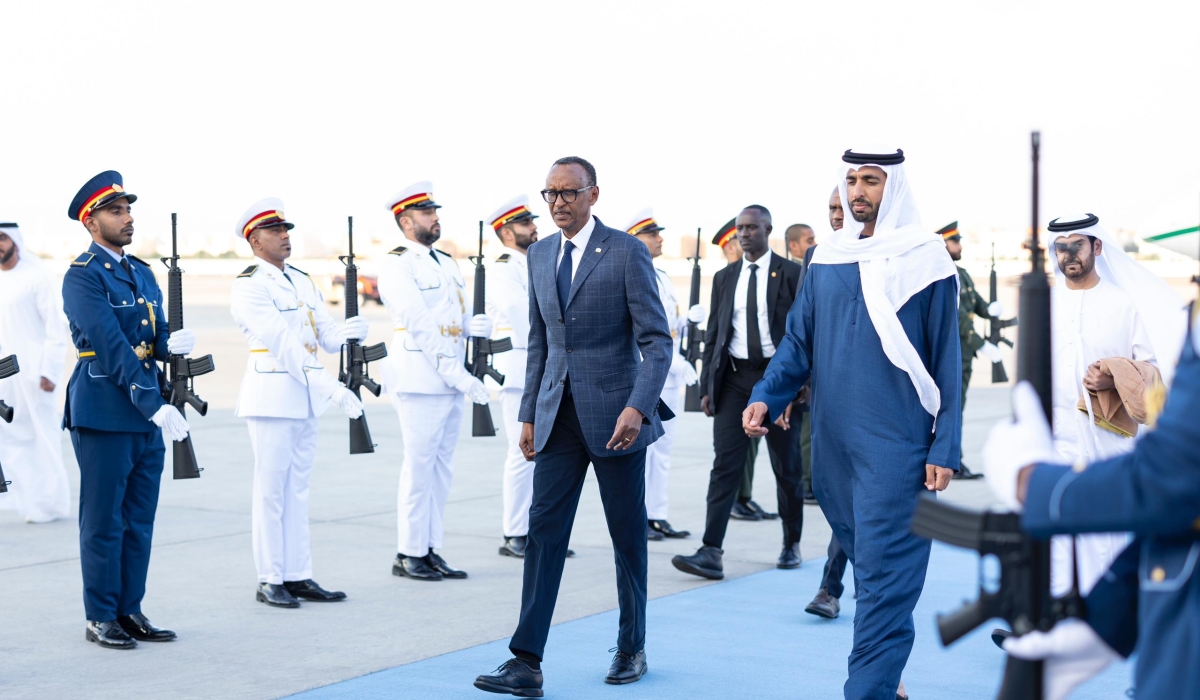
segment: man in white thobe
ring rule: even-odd
[[[11,484],[7,493],[0,494],[0,510],[16,509],[28,523],[46,523],[69,516],[70,510],[69,482],[62,458],[61,441],[63,396],[60,384],[70,342],[60,284],[35,254],[25,249],[21,231],[15,223],[0,223],[0,357],[15,354],[22,369],[19,374],[0,380],[0,399],[14,408],[13,423],[0,422],[0,461]]]

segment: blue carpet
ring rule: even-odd
[[[649,602],[647,655],[650,670],[641,682],[627,686],[607,686],[602,680],[612,655],[605,651],[616,644],[617,612],[611,611],[555,626],[550,632],[545,670],[547,697],[579,699],[604,698],[674,700],[715,697],[748,698],[841,698],[851,640],[854,603],[849,571],[841,618],[829,622],[802,612],[819,585],[823,561],[811,561],[797,571],[773,570],[653,600]],[[904,677],[908,693],[914,700],[994,698],[1002,672],[1004,655],[991,643],[989,623],[946,650],[938,642],[933,617],[976,595],[976,555],[935,544],[925,588],[915,614],[917,637]],[[306,700],[326,700],[418,697],[484,699],[494,697],[471,686],[476,675],[492,670],[510,656],[505,639],[360,677],[292,696]],[[1082,700],[1123,698],[1131,683],[1132,664],[1116,665],[1081,688],[1071,697]]]

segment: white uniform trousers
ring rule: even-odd
[[[667,520],[668,514],[670,457],[674,436],[678,422],[677,418],[663,422],[664,434],[647,448],[645,468],[647,517],[651,520]],[[676,415],[680,415],[681,393],[681,386],[669,382],[662,393],[661,398],[665,405]]]
[[[7,493],[0,494],[0,510],[15,509],[29,523],[43,523],[66,517],[70,514],[70,487],[61,449],[62,391],[45,392],[37,388],[26,387],[24,394],[14,385],[21,377],[7,379],[9,392],[0,392],[0,399],[6,399],[15,409],[13,422],[9,425],[0,420],[0,462],[7,480],[12,482]]]
[[[505,537],[527,536],[529,531],[529,511],[532,503],[534,462],[526,460],[519,446],[522,424],[518,419],[523,390],[501,389],[500,394],[502,400],[505,430],[508,438],[508,444],[503,476],[503,533]]]
[[[464,395],[456,392],[451,394],[436,394],[392,393],[391,398],[399,418],[404,449],[397,500],[398,518],[398,553],[414,557],[424,557],[429,550],[441,548],[444,534],[443,516],[453,477],[453,458],[462,423]]]
[[[312,577],[308,507],[310,477],[316,450],[318,419],[314,417],[302,419],[247,417],[255,464],[252,511],[252,535],[254,559],[260,583],[281,584],[286,581],[301,581]]]

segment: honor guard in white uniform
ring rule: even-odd
[[[231,312],[250,345],[235,415],[246,418],[255,460],[252,511],[252,543],[259,584],[255,599],[274,607],[299,608],[299,599],[314,601],[338,601],[346,598],[344,592],[323,590],[312,578],[308,509],[310,477],[317,444],[318,417],[334,402],[350,419],[362,415],[362,403],[317,361],[318,348],[337,354],[348,338],[366,339],[368,326],[362,317],[349,318],[340,329],[326,311],[321,294],[307,274],[285,263],[291,254],[290,231],[294,225],[286,220],[281,200],[270,198],[255,204],[242,215],[234,234],[249,243],[257,259],[236,278],[231,293]]]
[[[380,295],[391,316],[395,332],[381,375],[400,421],[404,450],[398,493],[398,551],[392,574],[424,581],[467,578],[465,572],[451,568],[435,550],[443,547],[443,516],[453,477],[453,458],[462,423],[464,394],[474,403],[487,404],[490,397],[483,383],[465,370],[466,337],[490,337],[493,325],[484,313],[473,318],[468,311],[464,278],[453,257],[431,247],[440,237],[441,229],[430,182],[419,182],[394,195],[387,204],[406,240],[383,257],[379,278]]]
[[[691,307],[686,315],[681,315],[681,309],[668,274],[663,269],[655,268],[659,294],[664,307],[673,342],[672,364],[660,399],[677,415],[681,414],[681,393],[684,386],[696,384],[698,380],[695,370],[685,359],[681,351],[681,337],[689,321],[701,324],[708,314],[702,304]],[[663,422],[664,435],[647,448],[646,465],[646,503],[648,522],[648,540],[657,541],[667,538],[688,538],[690,531],[677,531],[667,522],[669,487],[670,454],[678,419]],[[656,223],[651,209],[646,209],[637,215],[625,228],[628,233],[635,236],[647,246],[653,259],[662,255],[663,240],[660,232],[665,229]]]

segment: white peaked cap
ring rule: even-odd
[[[294,225],[286,221],[284,213],[284,204],[280,198],[266,198],[251,206],[240,218],[235,229],[235,236],[244,241],[254,229],[265,226],[282,224],[288,229],[293,229]]]
[[[423,209],[428,208],[441,208],[434,201],[432,191],[432,183],[428,181],[419,181],[401,190],[387,201],[387,208],[397,215],[406,209],[413,208]]]
[[[646,208],[641,211],[630,220],[624,228],[627,233],[634,235],[641,233],[647,233],[664,229],[658,224],[654,218],[652,208]]]
[[[516,220],[538,218],[529,208],[529,198],[524,194],[511,199],[492,213],[487,220],[494,230],[498,230],[506,224]]]

